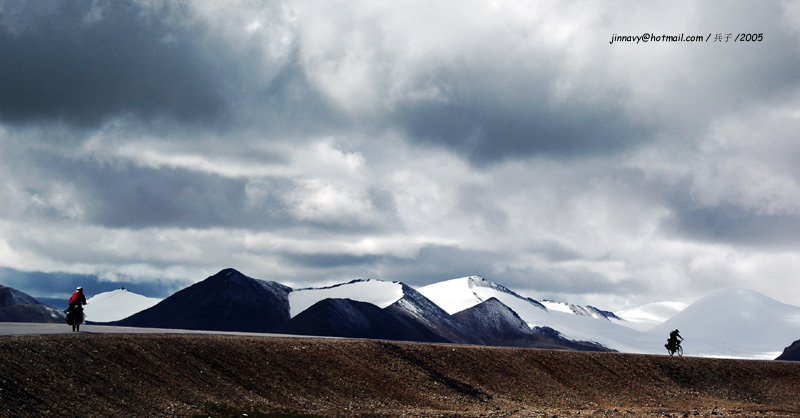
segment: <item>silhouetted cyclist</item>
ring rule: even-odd
[[[677,351],[680,346],[680,342],[683,341],[683,337],[679,334],[679,330],[675,329],[674,331],[671,331],[669,337],[665,346],[670,353]]]

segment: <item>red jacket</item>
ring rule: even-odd
[[[82,291],[78,291],[76,290],[71,297],[68,304],[71,306],[71,305],[76,304],[86,304],[86,299],[84,294]]]

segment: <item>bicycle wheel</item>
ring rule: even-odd
[[[679,355],[677,356],[682,356],[683,354],[683,350],[682,346],[679,346],[676,351],[676,353]]]

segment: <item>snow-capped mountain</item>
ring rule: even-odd
[[[6,286],[0,285],[0,322],[37,322],[54,323],[65,322],[65,314],[61,311],[55,308],[43,304],[36,299],[25,293],[16,289]]]
[[[695,302],[662,324],[652,329],[650,333],[665,336],[672,330],[679,329],[681,334],[685,339],[684,348],[689,352],[704,356],[716,356],[773,359],[780,355],[783,348],[790,344],[800,336],[800,307],[784,304],[752,290],[738,289],[724,289],[712,293]]]
[[[420,293],[438,305],[448,313],[453,314],[476,305],[494,297],[520,314],[519,309],[525,311],[531,309],[547,310],[545,306],[533,299],[524,297],[501,285],[494,283],[479,276],[468,276],[431,284],[418,289]]]
[[[503,286],[487,280],[479,276],[470,276],[437,283],[420,288],[420,292],[449,313],[454,314],[494,298],[512,310],[532,328],[546,328],[558,331],[563,338],[574,341],[592,342],[617,351],[640,353],[660,353],[664,351],[660,338],[616,324],[608,320],[564,312],[560,310],[548,310],[545,305],[531,298],[524,297]]]
[[[87,320],[95,322],[108,322],[126,318],[134,314],[149,308],[159,303],[163,299],[146,297],[129,291],[124,288],[111,291],[100,293],[87,299],[87,304],[84,311]]]
[[[420,292],[435,301],[451,314],[457,312],[493,297],[500,295],[504,303],[521,304],[527,309],[529,305],[548,310],[601,319],[620,319],[612,312],[603,310],[590,306],[584,306],[548,300],[538,301],[531,298],[522,296],[504,286],[488,280],[480,276],[470,276],[461,278],[453,279],[437,283],[420,288]],[[464,289],[465,284],[469,291],[450,294],[455,288]]]

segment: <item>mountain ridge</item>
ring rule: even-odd
[[[176,293],[153,306],[122,320],[109,322],[109,325],[200,330],[289,333],[288,334],[468,344],[480,344],[481,339],[474,336],[481,324],[459,321],[435,303],[416,290],[402,283],[373,280],[356,280],[337,285],[320,288],[293,289],[278,283],[255,279],[229,268]],[[515,342],[534,349],[546,342],[547,348],[611,350],[594,343],[574,341],[561,336],[551,335],[535,339],[532,331],[527,337]],[[514,295],[521,300],[525,299],[506,288],[481,279],[472,281],[470,287],[484,287]],[[295,312],[295,304],[303,307]]]
[[[595,308],[548,301],[539,302],[479,276],[452,279],[415,289],[401,282],[361,279],[326,287],[296,289],[277,283],[249,277],[230,267],[178,292],[155,305],[121,320],[106,323],[150,328],[258,332],[288,332],[303,335],[315,334],[364,338],[538,347],[591,350],[599,348],[632,353],[664,354],[663,343],[672,328],[679,328],[686,339],[684,348],[687,355],[696,356],[761,359],[773,359],[800,334],[800,308],[780,303],[755,292],[740,289],[717,291],[687,306],[674,303],[653,304],[615,316],[586,313]],[[672,316],[659,327],[652,328],[646,325],[661,315]],[[292,322],[298,316],[318,303],[327,300],[313,311]],[[329,324],[324,329],[313,321]],[[744,313],[751,319],[738,317]],[[520,328],[520,320],[528,329]]]

